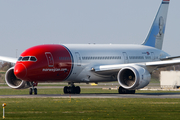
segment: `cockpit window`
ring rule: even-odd
[[[22,57],[20,57],[19,56],[18,61],[21,61],[22,59]]]
[[[28,61],[29,60],[29,56],[25,57],[24,58],[23,56],[22,61]]]
[[[36,57],[32,57],[31,56],[30,61],[37,61]]]
[[[31,61],[36,62],[37,61],[36,57],[32,56],[28,56],[22,57],[21,55],[18,59],[18,61]]]

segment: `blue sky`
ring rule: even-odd
[[[145,39],[149,31],[160,4],[163,0],[94,0],[1,0],[0,3],[0,55],[5,56],[16,57],[16,49],[18,49],[18,56],[26,49],[33,46],[43,44],[67,44],[71,43],[76,44],[86,44],[90,43],[105,44],[113,43],[111,44],[141,44]],[[166,26],[166,33],[165,31],[163,50],[172,55],[180,55],[180,38],[179,33],[180,23],[180,13],[179,15],[180,7],[180,0],[172,0],[170,3],[167,21]]]

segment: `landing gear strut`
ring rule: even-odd
[[[29,95],[32,95],[34,92],[34,95],[37,95],[37,88],[34,88],[34,86],[37,86],[37,83],[33,82],[31,82],[32,88],[29,89]]]
[[[72,85],[68,87],[69,86],[65,86],[64,89],[64,94],[80,94],[81,90],[79,86],[75,86],[74,83],[69,83]]]
[[[129,90],[124,88],[120,86],[118,90],[119,94],[135,94],[135,90]]]

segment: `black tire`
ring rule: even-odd
[[[135,90],[130,90],[130,94],[135,94]]]
[[[34,95],[37,95],[37,88],[34,88]]]
[[[75,89],[76,93],[75,91],[76,94],[80,94],[81,90],[79,86],[76,86]]]
[[[32,94],[33,91],[31,87],[29,90],[29,95],[33,95]]]
[[[67,86],[65,86],[63,90],[65,95],[66,93],[67,95],[69,87]]]
[[[124,90],[122,89],[125,89],[120,86],[118,90],[119,95],[120,94],[124,94]]]
[[[71,86],[69,87],[70,91],[70,94],[76,94],[76,87],[75,86]]]
[[[68,88],[67,86],[67,94],[71,94],[73,90],[73,87],[69,86]]]
[[[118,90],[119,94],[135,94],[135,90],[129,90],[124,88],[120,86]]]

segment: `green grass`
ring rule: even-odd
[[[159,83],[161,82],[157,79],[153,78],[152,77],[150,83]]]
[[[125,98],[110,98],[104,99],[100,98],[90,99],[81,98],[83,99],[75,98],[71,98],[73,99],[67,98],[15,98],[7,99],[9,98],[0,99],[1,103],[8,103],[5,109],[6,113],[6,119],[10,119],[33,120],[31,119],[38,120],[36,119],[43,120],[105,120],[103,119],[110,120],[150,120],[154,119],[161,120],[169,120],[167,119],[178,120],[180,117],[180,99],[147,99]],[[1,116],[3,111],[0,111]]]
[[[138,120],[169,120],[169,119],[178,120],[180,117],[180,99],[173,99],[139,98],[88,98],[90,99],[84,98],[0,98],[0,104],[7,103],[7,105],[5,109],[6,113],[6,119],[11,119],[30,120],[34,119],[35,120],[39,119],[40,120],[98,120]],[[29,89],[18,90],[10,89],[0,89],[0,95],[19,95],[28,94]],[[117,90],[103,90],[99,88],[88,89],[82,88],[82,94],[85,93],[117,93]],[[63,89],[52,88],[50,89],[38,89],[38,94],[63,94]],[[173,91],[137,91],[137,93],[155,93],[171,92]],[[2,111],[1,109],[0,114],[2,116]]]
[[[1,86],[9,86],[5,83],[1,84],[0,85]]]
[[[7,72],[5,71],[0,71],[0,74],[5,74]]]

